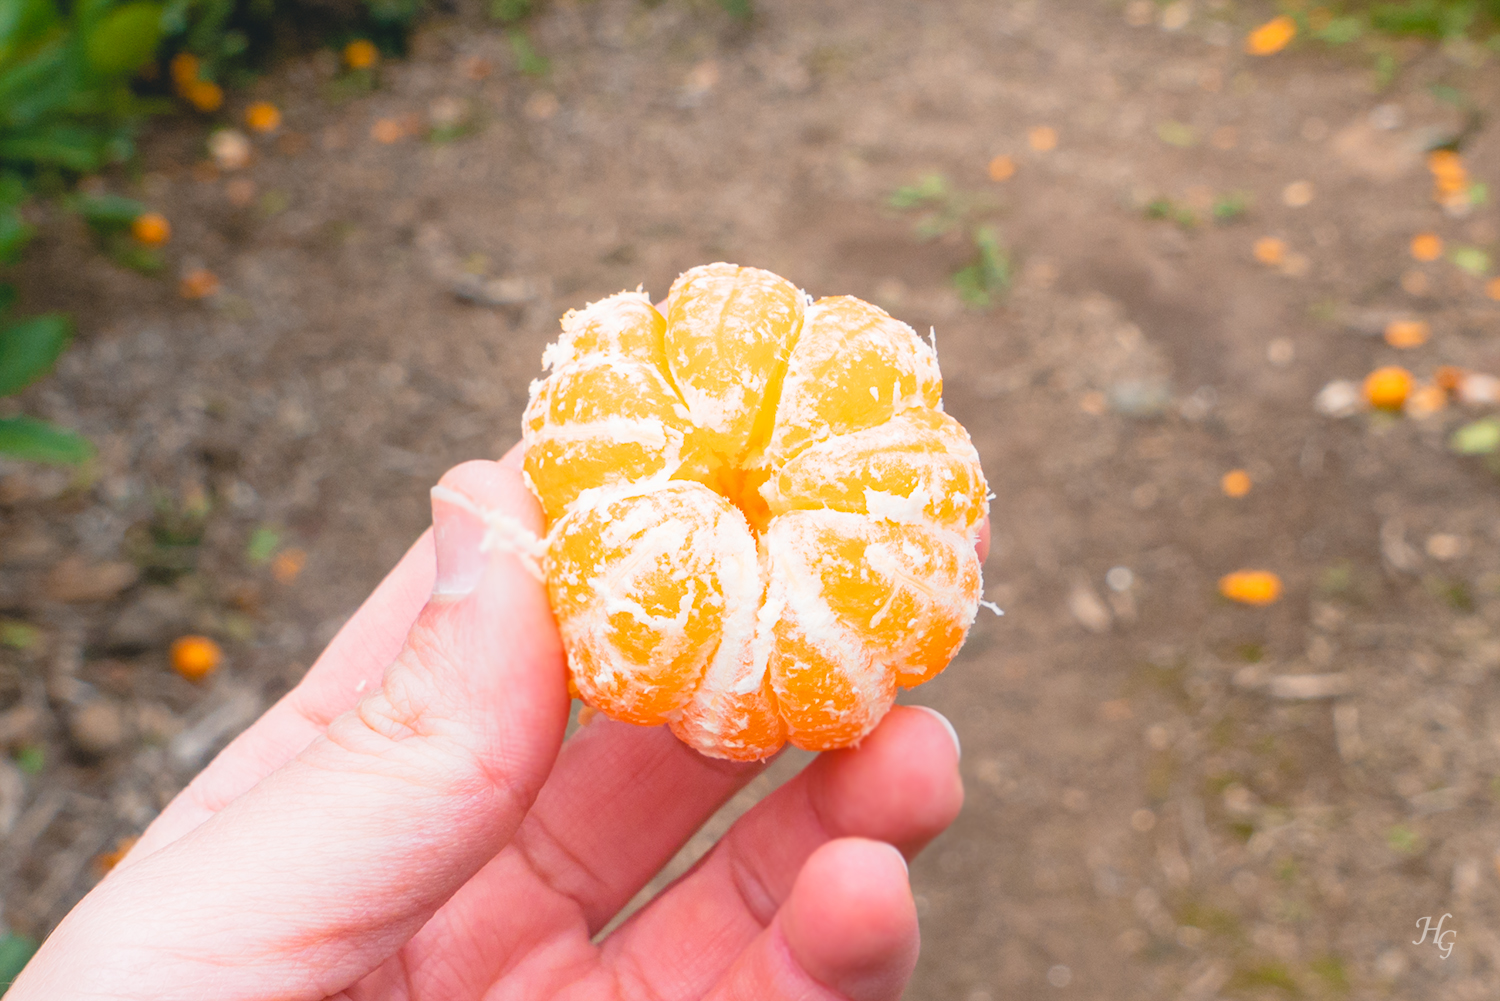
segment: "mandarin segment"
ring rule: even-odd
[[[544,367],[551,370],[590,355],[603,355],[615,358],[626,358],[652,365],[664,371],[663,337],[667,322],[643,292],[622,292],[578,310],[570,310],[561,320],[562,334],[558,341],[548,347],[543,356]]]
[[[790,618],[777,623],[774,634],[775,645],[770,661],[771,679],[792,744],[808,751],[821,751],[854,745],[874,728],[894,703],[896,687],[893,675],[867,655],[851,660],[841,656],[837,644],[827,642],[827,637],[803,627],[801,623]]]
[[[941,409],[941,379],[934,351],[906,325],[859,299],[835,296],[812,304],[788,282],[763,270],[718,263],[686,271],[671,288],[663,318],[643,292],[621,293],[564,316],[562,335],[543,357],[549,375],[534,385],[524,424],[526,481],[542,503],[549,526],[544,574],[569,659],[571,692],[615,718],[646,725],[668,723],[678,738],[707,755],[738,760],[764,759],[788,741],[813,751],[848,746],[868,733],[891,707],[898,687],[919,684],[942,670],[957,652],[977,610],[983,586],[974,541],[988,508],[988,487],[969,435]]]
[[[792,284],[768,271],[725,264],[696,267],[680,276],[669,293],[664,343],[668,373],[700,431],[693,466],[693,478],[704,478],[717,463],[739,464],[760,444],[769,426],[775,403],[788,356],[803,320],[803,297]]]
[[[775,518],[763,539],[769,582],[760,628],[771,680],[793,743],[810,750],[846,745],[865,735],[890,707],[896,684],[915,685],[939,673],[956,652],[977,611],[981,579],[977,556],[970,541],[958,534],[920,525],[906,525],[845,512],[799,511]]]
[[[738,639],[747,656],[760,586],[755,542],[742,515],[723,498],[697,483],[672,483],[644,493],[623,493],[566,515],[553,529],[545,569],[551,602],[567,650],[573,678],[584,700],[617,718],[645,725],[663,724],[690,699],[711,659]]]
[[[669,476],[677,469],[684,441],[691,429],[685,409],[669,384],[655,366],[622,358],[592,355],[560,365],[549,379],[535,384],[522,427],[526,450],[524,471],[542,503],[549,523],[562,515],[585,491]]]
[[[856,298],[845,296],[820,299],[807,309],[801,333],[791,353],[767,451],[770,461],[779,463],[796,455],[803,448],[826,438],[880,425],[908,407],[937,408],[941,397],[941,379],[934,351],[907,325],[889,316],[884,310]]]
[[[717,685],[715,666],[711,667],[678,718],[671,722],[672,731],[684,742],[709,755],[744,761],[763,760],[776,752],[787,742],[787,727],[769,679],[762,670],[760,685],[749,692],[740,691],[733,685]]]
[[[987,512],[988,488],[975,450],[962,425],[943,412],[916,408],[875,427],[823,440],[786,463],[764,489],[770,511],[777,515],[791,510],[826,508],[875,516],[900,522],[934,524],[968,535]]]

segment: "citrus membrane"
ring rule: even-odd
[[[622,292],[564,316],[561,336],[543,355],[546,377],[534,383],[523,423],[526,482],[542,505],[548,528],[542,571],[568,655],[571,686],[583,701],[615,718],[643,725],[669,724],[680,739],[708,755],[747,761],[767,757],[788,742],[813,751],[849,746],[871,731],[893,703],[898,688],[917,685],[941,672],[960,647],[981,600],[982,580],[974,543],[988,508],[988,489],[976,451],[961,425],[943,412],[937,353],[910,328],[871,304],[846,296],[813,300],[767,271],[721,263],[696,267],[677,278],[660,312],[643,292]]]

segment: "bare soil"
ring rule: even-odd
[[[1430,417],[1323,416],[1312,405],[1320,386],[1399,362],[1426,380],[1441,363],[1500,373],[1500,305],[1451,261],[1414,262],[1406,247],[1417,231],[1497,252],[1497,209],[1452,217],[1434,203],[1422,153],[1466,128],[1448,87],[1482,110],[1500,106],[1496,56],[1460,45],[1394,44],[1401,71],[1381,90],[1368,56],[1311,45],[1255,60],[1239,44],[1261,12],[1220,4],[800,2],[761,0],[747,28],[708,3],[554,2],[532,27],[550,74],[520,76],[504,35],[468,9],[422,29],[409,59],[382,65],[375,90],[353,88],[326,52],[284,65],[239,98],[276,101],[286,122],[238,172],[207,167],[204,123],[161,124],[146,140],[142,174],[101,181],[165,211],[175,227],[164,281],[120,269],[98,253],[81,224],[55,211],[24,274],[23,302],[75,313],[81,336],[55,375],[22,398],[24,409],[85,431],[102,450],[91,475],[0,465],[0,617],[12,625],[0,657],[0,737],[23,764],[0,768],[0,893],[11,928],[41,937],[99,876],[97,856],[139,829],[214,751],[296,681],[331,634],[427,522],[427,489],[448,465],[505,451],[561,312],[638,283],[659,295],[686,266],[721,259],[773,269],[815,294],[854,293],[937,335],[949,408],[973,433],[995,492],[988,592],[1006,616],[983,616],[951,669],[908,697],[946,712],[962,736],[969,801],[959,821],[912,868],[925,944],[909,997],[992,1001],[1031,998],[1495,998],[1500,987],[1500,496],[1485,462],[1451,454],[1447,434],[1480,412],[1452,406]],[[974,257],[970,226],[993,223],[1013,257],[1014,285],[992,310],[966,308],[950,278]],[[962,224],[931,240],[887,196],[933,172],[947,176]],[[228,662],[208,683],[192,685],[167,669],[167,645],[188,630],[219,638]],[[1218,598],[1220,575],[1246,566],[1278,572],[1286,594],[1264,609]],[[1500,194],[1500,131],[1484,119],[1462,148],[1473,177]],[[1378,336],[1391,316],[1429,319],[1430,343],[1396,352]],[[224,286],[205,302],[179,298],[177,275],[206,265]],[[1417,939],[1419,918],[1447,915],[1452,954]],[[1263,235],[1283,239],[1289,256],[1268,268],[1250,250]],[[1219,477],[1239,467],[1254,479],[1247,497],[1224,497]],[[1192,227],[1147,211],[1161,197],[1200,216]],[[1248,209],[1222,224],[1208,218],[1227,195]],[[1015,176],[992,182],[986,165],[1010,154]],[[407,134],[390,144],[371,137],[382,118]],[[1055,149],[1034,150],[1031,129],[1055,129]],[[458,113],[451,142],[422,137]]]

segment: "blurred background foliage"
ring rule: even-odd
[[[26,210],[32,199],[65,197],[64,205],[81,214],[125,263],[149,271],[154,260],[148,249],[133,247],[117,238],[146,210],[138,202],[118,197],[76,197],[69,195],[78,178],[132,161],[138,129],[148,116],[182,110],[212,113],[223,104],[224,87],[242,83],[277,52],[355,37],[368,38],[389,52],[400,52],[424,0],[73,0],[0,0],[0,268],[17,262],[35,233]],[[21,316],[15,308],[15,286],[0,283],[0,397],[14,395],[47,373],[72,337],[71,323],[61,314]],[[43,462],[78,463],[92,455],[92,448],[78,436],[22,415],[0,416],[0,454]]]

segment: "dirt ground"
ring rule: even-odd
[[[942,709],[962,734],[968,802],[959,820],[912,868],[925,942],[912,999],[1496,998],[1500,993],[1500,508],[1495,473],[1448,448],[1448,434],[1483,411],[1451,406],[1427,417],[1322,414],[1313,405],[1321,386],[1399,362],[1425,380],[1442,364],[1500,374],[1500,303],[1452,261],[1414,262],[1407,244],[1421,230],[1496,253],[1500,212],[1487,205],[1458,218],[1436,205],[1422,152],[1459,134],[1472,176],[1500,193],[1500,130],[1463,110],[1500,108],[1497,56],[1466,45],[1398,44],[1401,71],[1381,90],[1368,56],[1309,45],[1259,60],[1242,53],[1243,32],[1268,12],[1215,3],[761,1],[748,28],[706,3],[554,2],[532,28],[551,73],[520,76],[505,36],[469,10],[429,25],[368,93],[341,81],[329,53],[285,65],[243,96],[277,102],[285,124],[236,172],[207,166],[204,124],[162,125],[146,138],[142,174],[102,182],[166,212],[174,228],[165,280],[111,265],[76,221],[55,212],[23,274],[23,303],[75,312],[79,341],[23,408],[87,432],[102,450],[91,476],[0,465],[0,735],[15,760],[0,767],[0,896],[11,928],[41,937],[99,876],[97,856],[139,829],[211,754],[298,679],[322,645],[427,522],[427,489],[448,465],[505,451],[561,312],[638,283],[660,295],[683,268],[719,258],[774,269],[811,292],[866,296],[938,340],[949,410],[971,430],[996,495],[986,585],[1005,617],[982,616],[948,672],[907,698]],[[1013,258],[1014,286],[990,311],[965,307],[950,278],[974,256],[968,226],[993,223]],[[948,178],[955,230],[926,240],[889,194],[936,172]],[[167,669],[167,645],[190,630],[222,641],[227,665],[201,686]],[[1216,594],[1219,576],[1246,567],[1276,571],[1286,594],[1265,609],[1231,605]],[[1401,315],[1430,321],[1430,342],[1397,352],[1378,335]],[[175,279],[197,265],[220,276],[217,296],[185,302]],[[690,851],[802,759],[786,759],[732,804]],[[1279,266],[1257,262],[1251,246],[1268,235],[1285,243]],[[1236,467],[1251,474],[1247,496],[1225,497],[1219,478]],[[1448,957],[1416,927],[1447,914]],[[1207,218],[1227,199],[1249,207],[1221,224]],[[1009,154],[1015,175],[992,181],[987,165]]]

